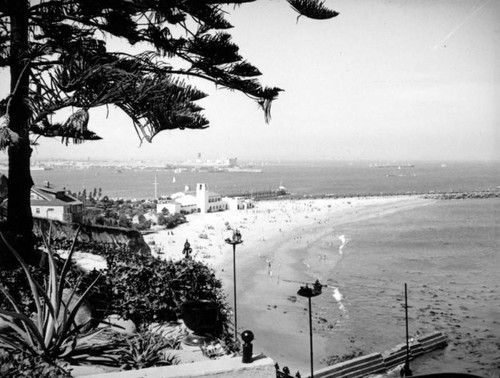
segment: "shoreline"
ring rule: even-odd
[[[243,244],[237,248],[237,252],[246,245],[251,245],[254,250],[257,246],[267,248],[270,242],[280,243],[279,236],[286,232],[322,223],[327,220],[333,215],[356,218],[351,212],[359,208],[370,208],[375,212],[379,211],[379,206],[384,204],[409,203],[431,203],[436,200],[432,198],[426,198],[421,195],[396,195],[392,196],[367,196],[336,198],[304,198],[261,200],[255,202],[255,207],[250,209],[207,213],[194,213],[186,216],[187,222],[173,229],[155,231],[142,235],[151,248],[161,250],[160,254],[152,253],[163,258],[176,260],[183,258],[182,251],[186,240],[188,240],[193,250],[193,258],[202,260],[217,271],[229,266],[226,260],[232,259],[230,247],[223,240],[231,236],[233,229],[237,229],[243,234]]]
[[[167,230],[145,236],[146,241],[154,240],[157,247],[163,248],[162,258],[183,259],[182,250],[186,239],[190,241],[193,258],[202,260],[213,268],[223,283],[229,305],[233,308],[233,289],[232,248],[223,241],[233,233],[227,226],[240,231],[244,242],[236,247],[237,290],[238,294],[238,331],[251,330],[255,334],[254,353],[263,353],[274,359],[282,366],[288,366],[292,371],[308,371],[309,355],[303,346],[309,344],[307,323],[306,300],[295,295],[302,282],[312,282],[319,277],[324,285],[334,282],[324,274],[342,259],[338,249],[342,244],[338,234],[325,248],[316,249],[304,257],[304,251],[319,240],[335,232],[335,227],[349,224],[435,203],[433,199],[405,195],[400,196],[273,200],[256,202],[256,207],[252,209],[214,213],[188,215],[188,222],[172,230]],[[334,354],[345,354],[348,350],[340,345],[333,350],[330,344],[327,349],[327,337],[318,334],[314,339],[315,357],[315,366],[319,367],[320,360]],[[321,327],[335,326],[326,321]]]

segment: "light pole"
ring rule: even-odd
[[[225,238],[225,242],[233,246],[233,269],[234,303],[234,333],[235,343],[238,344],[237,331],[237,301],[236,278],[236,245],[241,244],[242,242],[241,234],[238,230],[234,230],[233,233],[232,238]]]
[[[405,377],[410,376],[412,376],[412,372],[410,368],[410,356],[409,337],[408,316],[408,312],[407,291],[407,285],[405,282],[404,286],[405,290],[405,302],[404,306],[405,310],[405,314],[406,336],[406,357],[404,366],[401,372],[401,375]]]
[[[313,338],[312,319],[311,302],[311,298],[320,295],[322,292],[322,284],[317,279],[312,288],[310,288],[306,283],[306,286],[301,286],[297,293],[300,296],[308,298],[309,312],[309,317],[310,339],[310,372],[311,370],[310,378],[314,378],[313,371],[314,371],[313,366]]]

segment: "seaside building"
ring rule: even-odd
[[[168,200],[160,200],[157,205],[157,212],[161,212],[167,210],[169,214],[175,214],[180,213],[185,214],[189,214],[197,212],[205,213],[228,210],[229,208],[234,209],[246,208],[242,202],[238,204],[238,199],[232,199],[224,198],[218,193],[210,191],[207,184],[203,183],[196,183],[196,191],[191,191],[187,186],[185,192],[178,192],[171,195]]]
[[[181,212],[181,204],[178,202],[174,200],[159,200],[157,204],[157,211],[158,213],[167,211],[167,214],[177,214]]]
[[[246,199],[242,197],[224,197],[223,200],[227,203],[229,211],[230,210],[236,210],[252,208],[254,207],[254,202],[250,199]]]
[[[65,222],[77,222],[81,221],[83,210],[83,203],[74,197],[68,194],[66,190],[53,187],[47,180],[42,186],[37,186],[32,188],[30,197],[32,213],[34,217],[50,219]]]

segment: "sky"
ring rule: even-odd
[[[500,0],[326,0],[325,5],[339,12],[339,16],[330,20],[316,21],[297,16],[284,0],[258,0],[235,8],[228,8],[228,19],[235,27],[230,31],[244,58],[261,69],[261,83],[285,89],[272,107],[272,121],[266,125],[262,112],[254,101],[239,93],[214,88],[210,83],[192,82],[211,95],[199,102],[212,126],[204,130],[177,130],[161,132],[151,143],[140,144],[131,122],[123,113],[112,108],[91,110],[89,128],[105,139],[67,147],[57,140],[41,139],[33,154],[33,160],[56,158],[75,159],[118,159],[175,161],[195,158],[200,154],[204,158],[236,157],[240,160],[368,160],[372,161],[459,160],[500,160]],[[2,81],[1,87],[8,87],[8,82]]]

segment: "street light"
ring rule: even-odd
[[[233,233],[232,238],[225,238],[225,242],[233,246],[233,271],[234,293],[234,333],[235,343],[238,344],[237,331],[237,301],[236,278],[236,259],[235,255],[236,249],[236,245],[241,244],[242,242],[241,234],[238,230],[234,230]]]
[[[312,319],[311,302],[311,298],[320,295],[322,292],[322,284],[317,279],[312,288],[310,288],[306,283],[306,286],[301,286],[297,293],[300,296],[308,298],[309,316],[310,340],[310,372],[311,370],[310,378],[314,378],[313,367],[313,346]]]
[[[186,259],[191,259],[192,248],[190,246],[190,242],[189,244],[188,239],[186,239],[186,241],[184,245],[184,248],[182,252],[184,255]]]
[[[410,368],[410,352],[409,341],[408,312],[408,308],[409,308],[407,300],[407,285],[405,282],[404,286],[405,292],[405,303],[403,307],[405,308],[405,314],[406,336],[406,354],[405,363],[403,368],[400,373],[402,377],[405,377],[412,376],[412,371]]]

